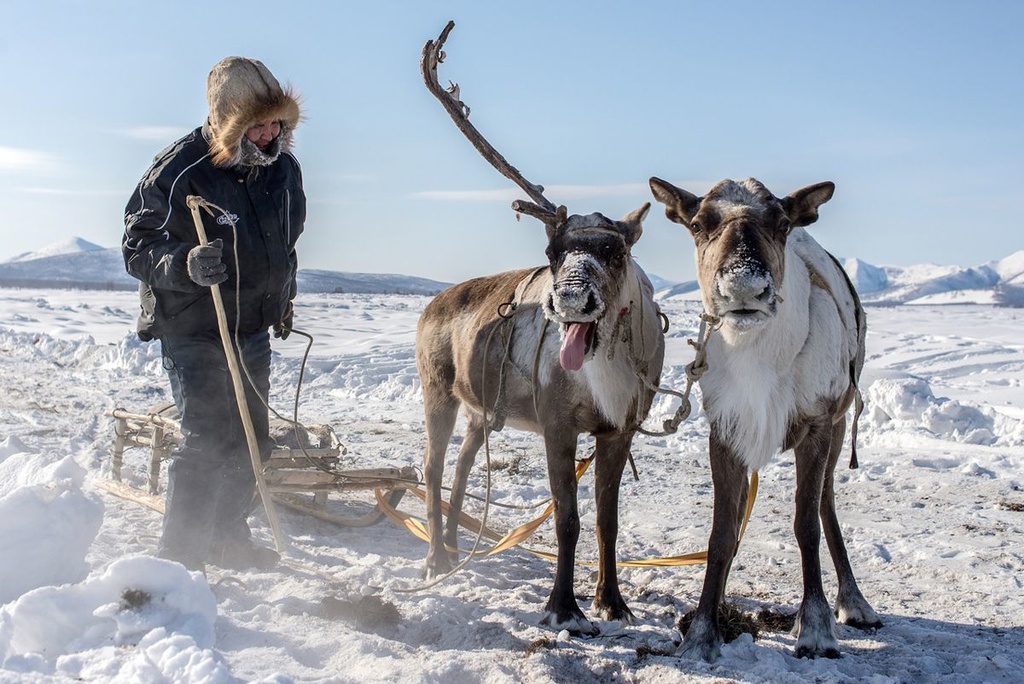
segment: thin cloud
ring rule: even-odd
[[[554,202],[615,196],[633,196],[649,193],[648,185],[640,183],[600,185],[557,185],[545,186],[544,194]],[[414,198],[435,201],[483,202],[510,201],[525,197],[525,193],[516,187],[505,189],[453,191],[424,191],[412,193]]]
[[[122,190],[107,190],[73,189],[45,187],[29,187],[19,190],[20,193],[56,196],[70,196],[74,197],[85,196],[93,197],[102,196],[120,196],[126,193]]]
[[[60,159],[47,153],[29,149],[0,146],[0,172],[13,172],[22,174],[53,175],[62,170],[63,165]]]
[[[139,140],[163,142],[168,143],[182,137],[193,129],[189,127],[165,126],[138,126],[130,128],[122,129],[116,132],[124,136]]]
[[[450,202],[454,201],[463,202],[486,202],[507,200],[512,201],[524,193],[513,189],[506,190],[449,191],[422,191],[413,193],[413,198],[437,201]]]

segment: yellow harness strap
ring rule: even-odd
[[[495,541],[494,546],[476,554],[482,556],[494,555],[513,547],[519,546],[535,532],[553,512],[554,505],[551,501],[539,517],[515,528],[504,535],[492,529],[483,527],[479,520],[464,513],[460,514],[460,525],[474,533],[481,533],[485,537]],[[378,487],[375,492],[378,507],[394,522],[429,544],[429,535],[423,522],[395,508],[389,504],[383,491]],[[619,561],[615,564],[620,567],[668,567],[704,564],[707,560],[707,550],[681,555],[648,559]],[[758,473],[754,472],[751,476],[745,510],[739,538],[743,538],[756,498],[758,486]],[[553,561],[557,559],[556,554],[526,547],[521,548],[529,553]],[[591,457],[580,461],[576,469],[577,481],[585,473],[592,461]],[[406,487],[411,492],[425,502],[426,492],[419,487]],[[442,509],[446,516],[450,509],[448,502],[442,502]],[[596,562],[580,562],[579,565],[596,565]]]

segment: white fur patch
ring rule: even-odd
[[[758,345],[725,353],[715,353],[714,349],[709,352],[709,370],[701,380],[701,386],[707,400],[709,419],[718,427],[719,435],[750,470],[760,470],[778,453],[784,441],[789,422],[795,410],[795,389],[792,376],[781,375],[776,368],[757,353]],[[713,345],[724,350],[725,344]]]
[[[786,271],[776,316],[757,326],[735,329],[727,324],[711,338],[708,351],[709,369],[700,382],[708,408],[708,417],[718,428],[720,436],[750,469],[758,470],[764,467],[783,446],[791,419],[823,397],[836,397],[848,384],[848,362],[856,349],[856,328],[853,319],[853,303],[846,285],[825,251],[801,229],[797,229],[787,242]],[[828,276],[832,294],[818,287],[812,287],[807,263],[811,263],[817,274]],[[844,309],[842,316],[837,305]]]
[[[625,429],[638,418],[631,409],[638,401],[644,389],[642,382],[637,376],[634,363],[649,361],[659,346],[659,332],[660,322],[657,317],[657,308],[652,299],[653,289],[645,274],[631,261],[624,275],[626,280],[619,297],[600,324],[599,337],[602,341],[602,346],[580,371],[583,375],[601,414],[618,429]],[[628,329],[621,328],[616,332],[616,320],[622,310],[628,310]]]
[[[579,372],[583,374],[592,393],[596,405],[602,416],[618,429],[624,429],[637,417],[628,410],[635,403],[640,393],[641,385],[636,375],[625,362],[609,363],[596,362],[601,356],[584,364]]]

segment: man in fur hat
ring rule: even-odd
[[[290,88],[283,88],[261,61],[230,56],[214,66],[207,80],[208,118],[204,124],[159,153],[127,203],[122,251],[128,273],[140,280],[141,310],[137,332],[141,340],[159,339],[184,438],[169,466],[165,516],[158,555],[201,570],[207,562],[229,569],[273,566],[280,558],[274,550],[253,543],[247,521],[254,499],[255,477],[220,337],[210,286],[220,282],[229,326],[238,348],[248,403],[262,458],[267,459],[272,447],[268,434],[268,398],[271,353],[269,329],[283,339],[290,333],[297,264],[294,244],[303,230],[306,211],[300,167],[290,150],[294,130],[301,118],[298,97]],[[196,194],[223,209],[212,217],[201,211],[210,244],[201,247],[186,197]]]

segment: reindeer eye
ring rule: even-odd
[[[702,224],[698,221],[695,220],[690,222],[690,230],[694,233],[702,232],[703,228]]]

